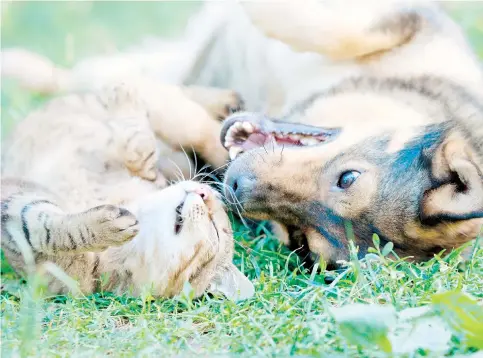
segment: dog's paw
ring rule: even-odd
[[[111,205],[102,205],[86,211],[87,219],[86,225],[89,230],[93,232],[93,240],[92,245],[96,248],[101,250],[111,246],[119,246],[132,239],[139,231],[138,221],[134,215],[126,209]]]
[[[213,118],[223,120],[229,115],[233,113],[244,109],[244,103],[240,95],[236,91],[209,87],[190,86],[185,88],[187,95],[194,101],[198,103],[208,111]]]
[[[234,91],[226,90],[221,91],[218,100],[219,102],[217,106],[214,106],[214,113],[219,120],[224,120],[225,118],[233,113],[238,112],[244,110],[244,102],[239,94]]]

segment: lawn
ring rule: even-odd
[[[188,292],[174,299],[135,298],[102,293],[81,297],[57,296],[53,297],[42,294],[43,282],[41,277],[32,277],[27,285],[16,277],[2,258],[1,327],[1,357],[20,356],[70,356],[74,357],[111,356],[224,356],[241,355],[249,357],[258,356],[383,357],[388,356],[429,357],[454,356],[482,356],[483,344],[483,249],[472,242],[472,257],[464,263],[459,252],[443,253],[426,263],[417,265],[407,263],[404,259],[391,260],[386,258],[392,247],[379,248],[376,236],[374,252],[359,261],[354,248],[352,258],[342,270],[335,272],[308,272],[303,270],[295,254],[280,246],[263,224],[253,232],[234,222],[237,244],[235,262],[254,282],[257,294],[254,298],[238,303],[207,296],[192,301]],[[96,53],[106,53],[136,42],[146,35],[171,36],[181,31],[188,17],[200,4],[185,2],[35,2],[2,3],[2,47],[23,46],[46,55],[61,64],[70,65],[77,59]],[[2,83],[1,101],[2,139],[7,135],[13,124],[46,99],[23,92],[12,83]],[[483,5],[475,2],[455,2],[450,5],[453,16],[465,29],[475,50],[483,57]]]

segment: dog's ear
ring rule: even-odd
[[[255,292],[254,287],[252,283],[234,264],[230,263],[223,271],[216,275],[214,279],[210,284],[208,291],[214,293],[221,293],[231,300],[237,301],[249,298],[253,296]]]
[[[444,140],[438,147],[432,158],[432,174],[435,181],[439,184],[434,188],[426,192],[423,198],[421,209],[421,218],[423,223],[436,224],[443,222],[458,222],[483,218],[483,161],[469,141],[460,133],[454,133]]]

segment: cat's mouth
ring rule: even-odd
[[[185,215],[183,215],[183,209],[185,205],[187,196],[185,196],[180,204],[176,207],[175,212],[175,216],[174,231],[176,235],[180,233],[185,223]],[[213,226],[213,227],[218,238],[219,240],[219,232],[215,222],[212,214],[208,207],[207,206],[208,218]]]

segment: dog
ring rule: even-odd
[[[378,235],[382,243],[392,241],[396,255],[417,261],[426,260],[444,250],[448,251],[477,237],[483,225],[483,74],[459,29],[436,5],[429,3],[398,4],[393,2],[358,12],[356,17],[345,13],[344,5],[310,2],[304,6],[288,3],[274,5],[251,3],[246,7],[254,23],[268,36],[286,43],[295,50],[319,53],[338,63],[348,62],[357,68],[357,74],[314,92],[284,111],[282,116],[268,116],[261,113],[239,113],[226,120],[220,138],[234,159],[226,174],[227,193],[248,217],[275,221],[275,232],[292,248],[304,247],[330,265],[349,258],[349,237],[352,236],[361,256],[368,252],[374,234]]]
[[[483,221],[483,89],[483,72],[461,30],[437,4],[424,1],[321,2],[306,0],[302,2],[277,2],[209,3],[189,24],[185,35],[175,41],[152,44],[146,49],[134,48],[125,53],[86,60],[74,67],[69,78],[55,75],[36,83],[37,87],[71,90],[124,76],[127,71],[169,83],[228,88],[237,92],[243,99],[247,112],[237,113],[224,121],[220,139],[232,159],[225,176],[225,193],[234,208],[247,217],[271,221],[279,239],[293,249],[302,247],[332,265],[348,256],[347,223],[352,223],[353,237],[361,256],[366,253],[375,232],[382,242],[393,241],[395,254],[418,261],[427,259],[443,250],[449,250],[473,239],[479,234]],[[34,82],[23,76],[27,87]]]

